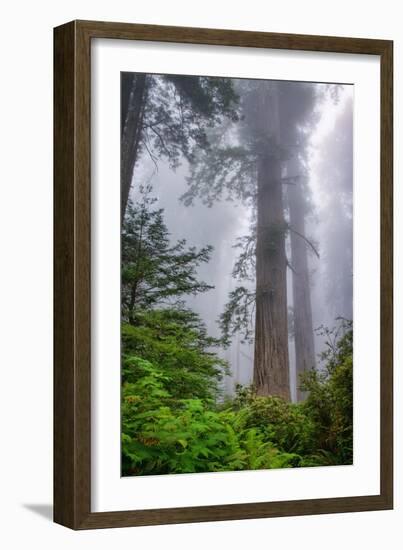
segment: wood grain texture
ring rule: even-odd
[[[74,182],[74,128],[73,117],[69,113],[74,113],[74,25],[69,25],[55,33],[54,42],[54,520],[65,525],[74,525],[75,495],[75,441],[74,426],[75,422],[74,397],[75,388],[74,371],[74,226],[74,194],[72,186]]]
[[[393,42],[380,40],[284,34],[83,21],[74,21],[56,28],[54,32],[54,339],[54,521],[73,529],[82,529],[256,518],[391,509],[393,505],[393,273],[392,238],[393,166]],[[90,133],[91,38],[104,38],[299,50],[379,55],[381,59],[381,401],[381,489],[379,495],[264,503],[248,503],[227,505],[95,513],[91,513],[91,401],[91,358],[90,225],[91,220]]]
[[[74,22],[55,30],[55,65],[54,128],[55,138],[54,161],[54,281],[54,457],[54,518],[56,522],[75,528],[79,526],[90,510],[90,309],[91,302],[90,285],[90,123],[89,115],[90,82],[89,46],[78,33]]]

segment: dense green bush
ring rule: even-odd
[[[308,396],[303,405],[304,410],[314,424],[314,445],[317,450],[315,462],[323,464],[351,464],[353,459],[353,333],[351,321],[342,320],[341,325],[334,330],[323,329],[326,340],[326,349],[322,355],[323,369],[319,371],[312,370],[302,377],[301,389],[308,392]]]
[[[207,336],[206,329],[196,314],[187,310],[164,309],[138,313],[136,325],[122,324],[123,364],[123,381],[136,381],[142,374],[137,362],[130,361],[132,356],[140,357],[161,368],[166,376],[164,386],[169,392],[172,398],[177,399],[195,398],[204,399],[216,399],[218,391],[218,383],[227,369],[226,363],[210,350],[218,344],[215,339]]]
[[[278,397],[273,396],[263,397],[254,395],[253,390],[242,393],[238,392],[233,406],[238,410],[238,414],[243,417],[245,426],[249,428],[254,427],[258,428],[263,435],[265,440],[270,441],[278,448],[290,453],[306,454],[312,450],[314,425],[312,421],[304,411],[300,404],[289,403]]]
[[[293,455],[279,452],[272,443],[265,440],[264,435],[258,429],[245,427],[241,417],[231,410],[217,411],[210,408],[201,399],[185,399],[173,401],[169,393],[164,387],[169,378],[159,369],[147,361],[133,356],[130,361],[136,365],[137,372],[143,374],[134,382],[123,383],[122,408],[122,450],[123,460],[122,467],[124,475],[205,472],[246,469],[275,468],[291,465]]]
[[[297,404],[288,403],[277,397],[261,397],[254,394],[253,388],[239,388],[234,399],[216,403],[220,361],[208,348],[208,339],[203,342],[203,330],[195,317],[191,323],[167,311],[153,311],[145,315],[140,326],[123,326],[124,359],[123,365],[122,416],[122,475],[136,475],[243,470],[342,464],[349,464],[352,460],[352,327],[344,324],[343,332],[331,340],[333,333],[329,331],[328,349],[323,355],[323,370],[306,372],[301,385],[309,394],[305,402]]]

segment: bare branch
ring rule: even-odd
[[[158,165],[155,157],[150,150],[147,144],[148,138],[147,133],[144,134],[147,136],[147,140],[144,140],[143,143],[155,167],[155,171],[158,172]]]
[[[287,257],[286,262],[286,264],[289,269],[295,274],[297,274],[297,273],[290,262],[289,261]]]
[[[289,230],[296,234],[297,235],[301,238],[310,246],[317,257],[320,258],[319,252],[318,251],[310,240],[302,234],[297,231],[290,226],[289,225]]]

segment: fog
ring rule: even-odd
[[[303,162],[306,175],[305,186],[308,207],[305,218],[305,232],[310,284],[315,353],[317,357],[323,351],[324,341],[316,329],[323,325],[330,328],[336,325],[338,316],[352,320],[353,292],[352,218],[353,214],[353,139],[353,85],[344,85],[333,88],[323,84],[304,84],[315,89],[314,102],[300,129],[305,140]],[[169,231],[171,243],[186,237],[188,245],[199,247],[210,245],[214,247],[210,261],[199,266],[198,278],[215,287],[207,292],[185,297],[186,304],[200,315],[212,336],[220,337],[221,332],[217,321],[224,310],[230,293],[237,285],[232,273],[239,251],[234,247],[238,238],[248,234],[255,215],[253,204],[235,197],[231,200],[225,195],[208,206],[200,197],[195,197],[191,205],[186,206],[181,198],[188,190],[189,164],[184,158],[180,158],[180,166],[174,171],[163,157],[156,162],[144,150],[135,169],[130,197],[134,203],[139,199],[141,184],[149,183],[152,188],[151,194],[157,198],[157,206],[164,209],[164,219]],[[231,374],[223,379],[224,393],[233,394],[236,384],[248,385],[252,382],[254,342],[244,342],[242,334],[234,334],[229,348],[219,350],[219,354],[229,362]],[[289,345],[291,393],[292,399],[296,399],[296,365],[293,334],[289,327]],[[293,305],[292,268],[287,270],[287,304],[292,311]],[[242,121],[233,124],[231,139],[236,134],[240,140]],[[289,258],[291,247],[290,232],[286,236],[286,251]],[[292,176],[286,161],[282,170],[285,175]],[[243,86],[237,86],[242,102]],[[297,92],[299,83],[289,83]],[[284,185],[283,194],[291,186]],[[289,220],[287,210],[284,217]],[[246,284],[254,286],[253,281]]]

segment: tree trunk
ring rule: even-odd
[[[295,179],[295,185],[289,185],[288,190],[289,214],[290,218],[291,264],[293,269],[292,278],[294,313],[294,337],[296,364],[297,400],[300,401],[306,398],[306,393],[299,389],[300,374],[315,367],[315,354],[311,303],[310,280],[308,267],[307,244],[301,236],[305,236],[305,205],[302,187],[303,177]]]
[[[276,83],[272,83],[268,89],[267,83],[260,83],[258,98],[259,105],[257,126],[260,142],[258,156],[256,271],[256,307],[254,372],[253,381],[258,395],[276,395],[288,400],[290,399],[288,344],[285,235],[285,226],[281,177],[281,162],[278,145],[278,93]]]
[[[122,88],[121,153],[121,221],[123,221],[128,201],[133,175],[134,169],[138,156],[142,130],[142,125],[147,94],[146,75],[142,74],[135,75],[125,72],[122,76]]]

